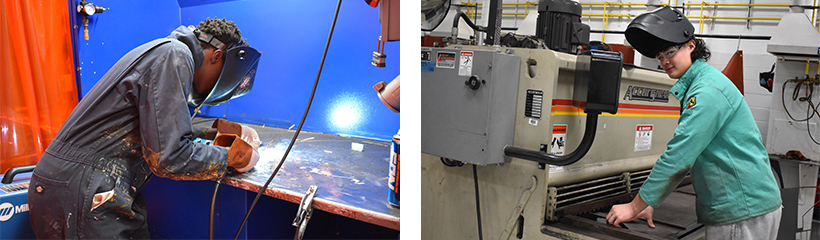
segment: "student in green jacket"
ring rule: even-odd
[[[694,27],[682,13],[667,7],[637,16],[628,26],[625,32],[627,40],[643,55],[657,58],[661,66],[671,79],[679,79],[669,92],[681,102],[681,112],[677,127],[664,153],[660,156],[639,193],[630,203],[613,206],[607,217],[607,222],[615,226],[639,218],[647,219],[650,227],[655,227],[651,220],[654,207],[658,207],[688,173],[694,186],[698,221],[706,226],[706,239],[776,239],[781,215],[781,203],[780,192],[770,167],[768,155],[750,110],[742,95],[732,82],[719,71],[705,62],[711,56],[703,40],[694,38]]]

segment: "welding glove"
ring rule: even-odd
[[[232,122],[222,119],[217,119],[212,123],[212,128],[217,129],[216,137],[226,134],[233,134],[239,137],[253,147],[253,149],[257,149],[261,145],[261,141],[257,133],[254,129],[244,125],[238,123]]]
[[[246,172],[252,169],[256,164],[260,156],[257,150],[250,144],[241,138],[234,134],[223,134],[217,136],[214,140],[213,145],[219,146],[228,147],[228,166],[233,168],[239,172]]]

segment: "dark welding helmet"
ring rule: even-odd
[[[189,26],[198,39],[224,51],[224,65],[221,74],[215,84],[214,88],[206,95],[199,95],[194,90],[189,90],[188,97],[188,104],[190,108],[195,108],[203,104],[211,106],[222,104],[231,99],[245,95],[251,90],[256,72],[261,53],[247,44],[244,39],[238,43],[225,43],[212,35],[198,30],[193,26]]]
[[[682,43],[694,38],[694,27],[686,17],[682,13],[667,6],[642,14],[635,18],[627,27],[625,32],[625,36],[631,46],[643,55],[648,57],[653,58],[661,51],[671,46]]]

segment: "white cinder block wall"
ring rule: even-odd
[[[745,97],[752,111],[765,143],[768,129],[769,110],[772,106],[772,94],[758,85],[758,73],[770,71],[776,57],[766,52],[767,40],[747,40],[711,38],[704,38],[712,53],[712,58],[707,62],[722,71],[736,50],[742,50],[744,54],[744,87]],[[747,24],[746,19],[705,19],[701,28],[701,20],[696,17],[701,15],[701,0],[664,0],[659,3],[683,7],[684,13],[694,25],[698,34],[769,36],[778,25],[779,20],[752,20]],[[703,6],[702,15],[707,16],[736,17],[762,17],[779,18],[790,11],[788,7],[753,6],[750,11],[748,6]],[[611,3],[637,3],[640,5],[628,6],[614,6],[584,5],[586,3],[604,3],[604,0],[580,0],[584,14],[628,14],[636,16],[647,11],[646,0],[606,0]],[[538,2],[538,0],[504,0],[504,4],[517,3],[522,5],[503,5],[503,12],[508,13],[503,15],[502,28],[509,32],[516,29],[527,15],[514,15],[509,13],[526,13],[537,9],[537,5],[527,5]],[[605,25],[603,16],[586,16],[581,19],[593,30],[623,31],[634,17],[609,17]],[[461,9],[465,12],[471,11],[468,5],[476,3],[482,3],[478,7],[475,22],[486,27],[486,20],[482,18],[482,8],[489,5],[489,0],[455,0],[452,4],[462,4]],[[707,3],[757,4],[793,4],[788,0],[706,0]],[[605,41],[609,43],[626,43],[623,34],[594,34],[590,34],[590,40]],[[813,0],[797,1],[799,5],[814,5]],[[812,10],[806,10],[805,14],[811,19]],[[820,9],[813,17],[820,18]]]

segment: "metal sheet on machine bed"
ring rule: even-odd
[[[545,225],[541,232],[547,235],[560,238],[567,232],[574,232],[600,239],[699,239],[704,237],[704,229],[702,224],[697,223],[695,211],[695,196],[692,189],[692,185],[685,185],[680,187],[669,196],[654,212],[654,221],[656,228],[650,228],[644,220],[639,219],[629,223],[624,223],[626,228],[617,228],[604,222],[609,209],[584,214],[564,216],[557,222]]]

